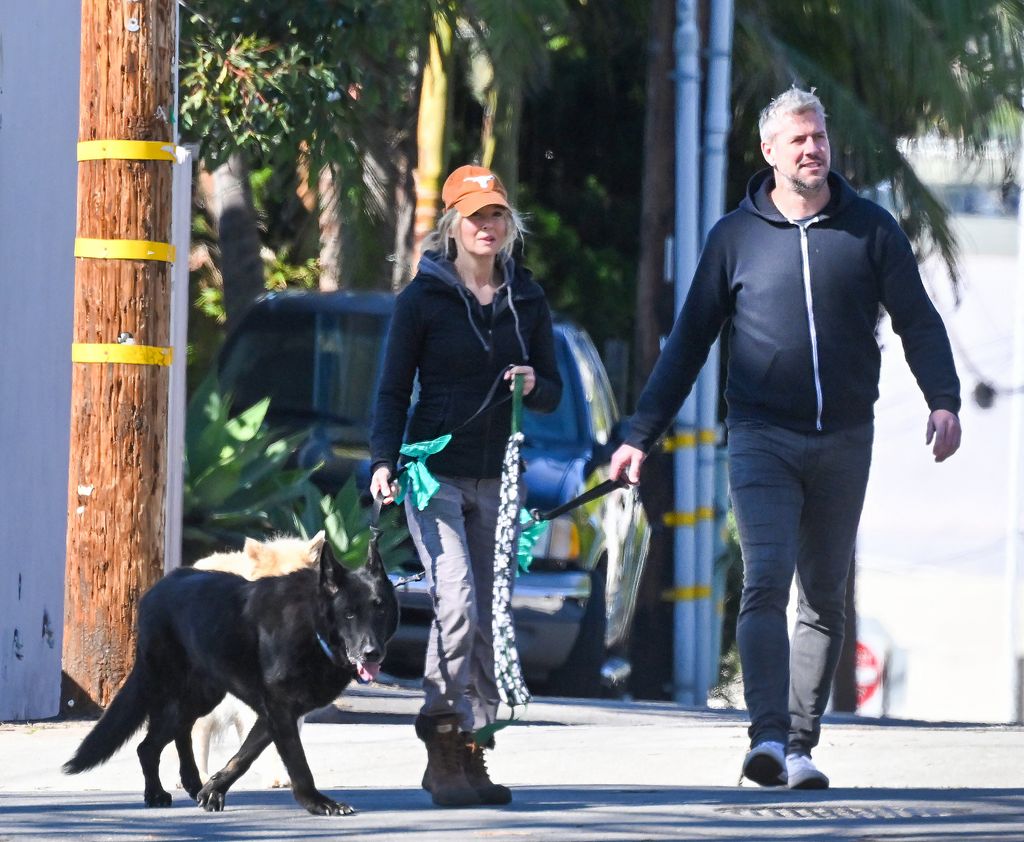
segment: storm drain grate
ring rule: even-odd
[[[799,805],[779,805],[777,806],[725,807],[717,808],[716,812],[752,818],[768,819],[868,820],[917,819],[933,819],[960,816],[971,812],[968,808],[945,807],[895,807],[878,805],[862,806],[840,805],[817,806]]]

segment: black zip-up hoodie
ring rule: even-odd
[[[502,263],[505,281],[496,292],[491,306],[484,309],[458,277],[454,265],[439,252],[428,252],[421,258],[416,277],[397,297],[388,336],[385,359],[370,436],[373,471],[384,463],[393,469],[398,464],[400,444],[429,440],[456,431],[445,449],[427,458],[428,468],[435,474],[482,479],[499,477],[511,423],[511,401],[507,400],[457,430],[479,409],[498,375],[510,364],[528,364],[534,368],[537,380],[534,389],[524,399],[524,406],[543,413],[553,411],[561,398],[562,384],[557,370],[550,311],[542,290],[527,270],[510,258]],[[419,394],[406,430],[414,378],[419,375]],[[495,399],[508,395],[508,383],[502,382]]]
[[[626,441],[647,452],[664,432],[693,385],[715,339],[728,319],[727,421],[753,420],[803,432],[838,430],[870,422],[878,392],[880,353],[875,333],[881,306],[887,311],[930,410],[960,411],[960,387],[945,326],[925,291],[909,241],[891,215],[878,205],[857,195],[840,175],[829,172],[830,202],[809,220],[793,221],[784,218],[769,197],[775,174],[766,168],[752,178],[739,208],[723,217],[709,234],[684,305],[641,397]]]

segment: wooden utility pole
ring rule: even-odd
[[[82,0],[82,18],[75,295],[63,669],[62,712],[89,712],[107,704],[120,686],[133,662],[138,599],[162,575],[170,337],[172,130],[176,11],[175,0]]]

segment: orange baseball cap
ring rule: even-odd
[[[498,177],[487,168],[475,165],[465,165],[459,167],[448,176],[442,188],[442,198],[446,212],[455,207],[463,217],[467,217],[488,205],[498,205],[504,207],[509,207],[506,190]]]

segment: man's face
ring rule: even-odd
[[[775,170],[777,184],[803,195],[815,194],[825,183],[830,166],[830,147],[823,118],[812,110],[797,114],[786,114],[777,118],[775,135],[769,140],[761,143],[762,152],[766,160]]]

